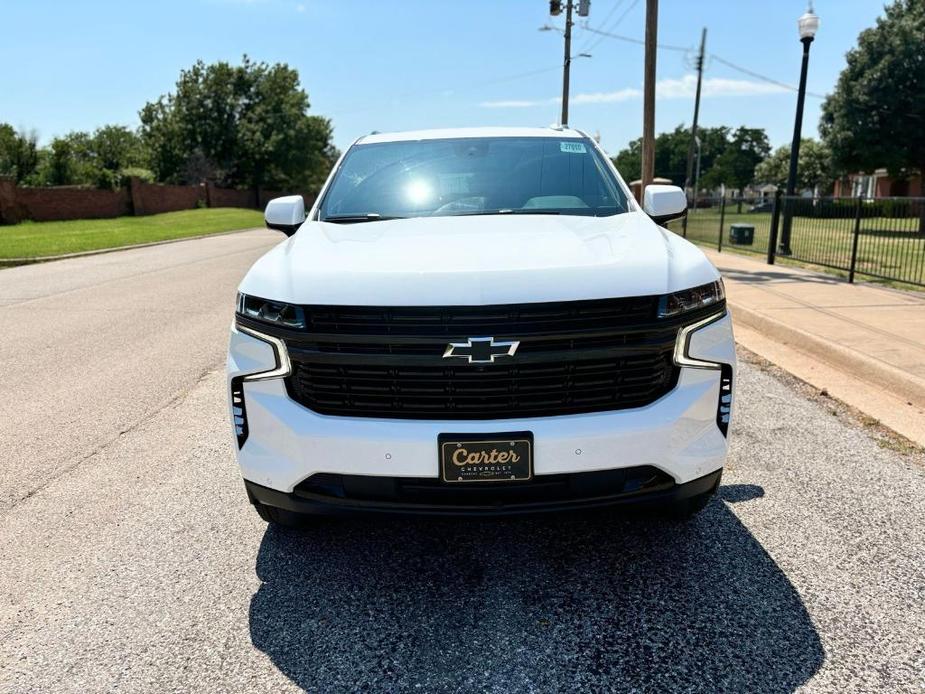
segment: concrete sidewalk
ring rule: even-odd
[[[787,266],[768,266],[762,259],[706,250],[707,255],[725,277],[729,305],[734,317],[737,339],[742,345],[806,381],[867,414],[921,445],[925,445],[925,294],[851,283],[834,277]]]

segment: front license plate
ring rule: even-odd
[[[440,454],[441,480],[450,483],[520,481],[532,479],[533,463],[532,457],[533,445],[533,437],[530,431],[489,435],[441,434],[438,438]]]

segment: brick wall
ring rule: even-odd
[[[113,191],[76,187],[19,187],[10,179],[0,177],[0,224],[12,224],[26,219],[38,221],[116,217],[130,215],[144,215],[202,207],[235,207],[263,209],[269,199],[293,193],[284,192],[229,189],[220,188],[211,183],[192,186],[150,184],[133,177],[128,187]],[[310,193],[302,193],[308,209],[316,197]]]
[[[219,188],[213,184],[209,183],[206,190],[207,200],[209,207],[234,207],[257,208],[257,197],[254,190],[244,190]]]
[[[0,194],[0,222],[13,223],[26,219],[38,221],[46,221],[83,218],[100,218],[124,216],[132,213],[131,198],[127,190],[123,189],[113,191],[71,187],[44,188],[40,187],[19,187],[0,184],[6,189],[5,194]]]
[[[187,186],[152,184],[133,178],[129,186],[130,190],[134,215],[146,215],[194,208],[206,205],[206,192],[205,185]]]

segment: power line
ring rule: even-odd
[[[798,88],[792,85],[771,78],[731,62],[714,53],[708,53],[708,57],[732,69],[759,80],[796,92]],[[599,42],[605,38],[609,38],[639,45],[644,45],[644,41],[636,38],[617,34],[587,26],[582,26],[585,31],[601,35]],[[690,49],[685,47],[663,44],[657,44],[659,49],[688,53]],[[815,98],[824,99],[825,95],[806,91],[807,95]]]
[[[556,66],[539,69],[499,78],[493,80],[474,82],[469,84],[464,87],[497,84],[512,81],[553,71],[557,71],[561,69],[561,65],[556,65]]]
[[[710,58],[744,74],[766,82],[772,84],[794,91],[798,91],[797,87],[781,82],[730,62],[713,53],[709,53]],[[806,92],[807,95],[822,99],[826,96],[810,92]]]
[[[617,0],[612,6],[610,10],[601,22],[599,26],[605,26],[610,19],[623,2],[625,0]],[[594,37],[588,36],[585,41],[583,41],[581,49],[582,51],[586,50],[588,46],[594,39]],[[586,29],[587,21],[581,27],[582,29]]]
[[[481,80],[456,86],[454,91],[465,92],[472,89],[490,85],[500,84],[538,75],[561,70],[561,65],[548,67],[500,77],[492,80]],[[427,97],[446,93],[446,88],[403,92],[393,95],[393,98],[404,99]],[[339,111],[338,114],[347,115],[365,112],[381,108],[381,104],[365,104],[357,108],[349,108],[344,111]]]
[[[610,38],[640,45],[645,45],[643,40],[632,37],[616,34],[587,26],[581,27],[587,31],[601,36],[600,42],[605,38]],[[677,46],[666,44],[658,44],[656,48],[667,50],[677,51],[687,53],[690,49],[686,47]]]
[[[638,4],[639,0],[634,0],[626,9],[606,30],[611,31],[616,28],[635,7]],[[604,37],[597,37],[597,40],[585,49],[586,52],[590,52],[603,41]],[[596,31],[591,33],[597,33]]]

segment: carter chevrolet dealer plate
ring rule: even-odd
[[[494,435],[469,435],[443,434],[438,437],[440,453],[441,480],[450,483],[520,481],[531,479],[533,469],[532,452],[533,436],[528,431]]]

